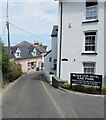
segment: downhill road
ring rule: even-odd
[[[104,118],[104,98],[97,97],[91,96],[78,95],[62,91],[54,88],[47,83],[45,78],[40,71],[35,73],[28,74],[24,76],[23,76],[18,80],[13,83],[5,90],[4,91],[2,97],[2,118]]]

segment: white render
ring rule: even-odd
[[[61,55],[61,59],[66,58],[69,60],[67,61],[61,61],[60,78],[60,79],[67,80],[70,82],[70,73],[83,73],[83,62],[94,62],[96,63],[95,74],[102,75],[104,80],[104,74],[106,74],[106,72],[104,72],[104,36],[106,37],[106,34],[104,35],[104,2],[98,2],[98,18],[99,22],[86,23],[82,23],[84,20],[85,22],[85,12],[86,14],[85,2],[64,2],[61,4],[63,4],[62,23],[62,38]],[[84,49],[84,31],[88,31],[89,30],[95,30],[97,31],[97,35],[96,48],[97,55],[82,55],[83,51],[84,53],[83,47]],[[58,38],[58,46],[57,67],[57,75],[59,78],[59,64],[60,40],[60,2],[59,4],[59,13]]]
[[[56,75],[56,70],[53,70],[54,66],[54,60],[56,59],[57,61],[57,37],[52,37],[52,44],[51,42],[52,46],[51,56],[52,60],[51,67],[52,72]]]
[[[58,71],[54,69],[54,61],[56,61],[55,63],[57,64],[57,35],[52,36],[51,34],[52,38],[51,39],[51,51],[46,54],[48,55],[44,55],[44,73],[47,78],[47,80],[48,78],[50,82],[50,78],[51,78],[49,73],[53,73],[52,76],[54,74],[55,76],[57,72]],[[51,57],[51,62],[49,61],[50,59]],[[53,30],[55,30],[54,28]]]
[[[104,57],[104,75],[105,77],[104,78],[105,82],[104,82],[106,85],[106,25],[105,23],[104,26],[104,41],[105,39],[104,44],[104,54],[105,52]],[[106,23],[106,14],[104,17],[104,22]],[[106,1],[105,4],[105,8],[104,11],[105,9],[104,13],[106,13]]]
[[[44,71],[45,75],[47,75],[48,76],[51,71],[51,62],[49,62],[49,58],[52,56],[51,53],[51,52],[47,54],[44,58]]]

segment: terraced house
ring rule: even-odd
[[[106,74],[105,67],[105,58],[106,58],[104,53],[105,49],[105,45],[106,33],[105,35],[106,25],[105,26],[106,20],[105,16],[106,8],[106,3],[105,1],[97,0],[79,0],[81,1],[75,0],[58,0],[59,2],[59,15],[58,34],[58,40],[57,59],[57,75],[60,79],[67,80],[70,82],[70,73],[80,73],[91,74],[102,75],[103,85]]]
[[[36,43],[32,44],[26,41],[24,41],[20,43],[15,46],[12,46],[11,49],[11,60],[13,60],[17,63],[22,65],[22,72],[26,73],[29,72],[38,70],[43,69],[43,66],[44,62],[43,57],[46,52],[46,50],[47,46],[43,46],[42,44],[38,43]],[[6,47],[4,48],[7,53],[8,53],[8,47]]]

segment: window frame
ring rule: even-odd
[[[20,57],[20,52],[16,52],[16,56],[19,57]]]
[[[97,31],[98,30],[88,30],[90,31],[85,31],[83,32],[84,36],[83,51],[83,53],[96,53],[97,52],[97,33],[98,34]],[[95,50],[87,50],[89,51],[85,50],[85,46],[87,46],[86,43],[86,38],[87,36],[91,37],[90,36],[92,37],[95,36],[95,44],[93,45],[87,45],[90,47],[94,46],[95,48]],[[95,32],[96,34],[94,35],[84,35],[87,33],[92,33]],[[92,43],[92,42],[91,41],[91,43]]]
[[[88,6],[86,5],[87,3],[93,3],[93,2],[87,2],[87,1],[85,2],[85,17],[84,17],[84,21],[94,21],[94,20],[98,20],[98,1],[96,1],[94,3],[97,3],[96,5],[90,5]],[[90,18],[90,17],[93,17],[93,13],[90,15],[90,12],[89,11],[93,12],[96,11],[96,13],[94,14],[96,16],[96,18]],[[89,8],[88,14],[89,13],[89,16],[88,15],[89,19],[86,19],[87,16],[87,8]],[[96,10],[94,10],[93,8],[96,7]],[[91,8],[91,9],[90,8]],[[91,10],[92,10],[92,11]]]
[[[82,70],[83,68],[83,73],[86,74],[95,74],[96,72],[96,62],[89,62],[85,61],[87,62],[82,62],[82,68],[83,66]],[[94,69],[94,71],[92,73],[91,70],[87,72],[84,71],[85,68],[88,69]],[[90,67],[92,66],[87,66],[85,67],[84,64],[94,64],[94,66]]]

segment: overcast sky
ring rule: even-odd
[[[43,43],[44,45],[48,45],[49,50],[50,48],[50,44],[51,38],[50,36],[52,31],[53,25],[57,25],[58,23],[58,4],[56,1],[52,0],[39,0],[39,3],[38,0],[9,0],[9,22],[13,24],[12,26],[10,23],[10,31],[11,45],[15,45],[20,42],[23,41],[27,41],[31,43],[34,43],[34,41],[38,41]],[[2,10],[0,14],[2,14],[2,39],[6,46],[7,44],[7,33],[5,28],[6,20],[6,1],[2,2]],[[45,39],[41,39],[35,36],[29,34],[13,26],[14,25],[21,28],[26,31],[31,32],[31,33]],[[47,2],[44,2],[45,1]]]

